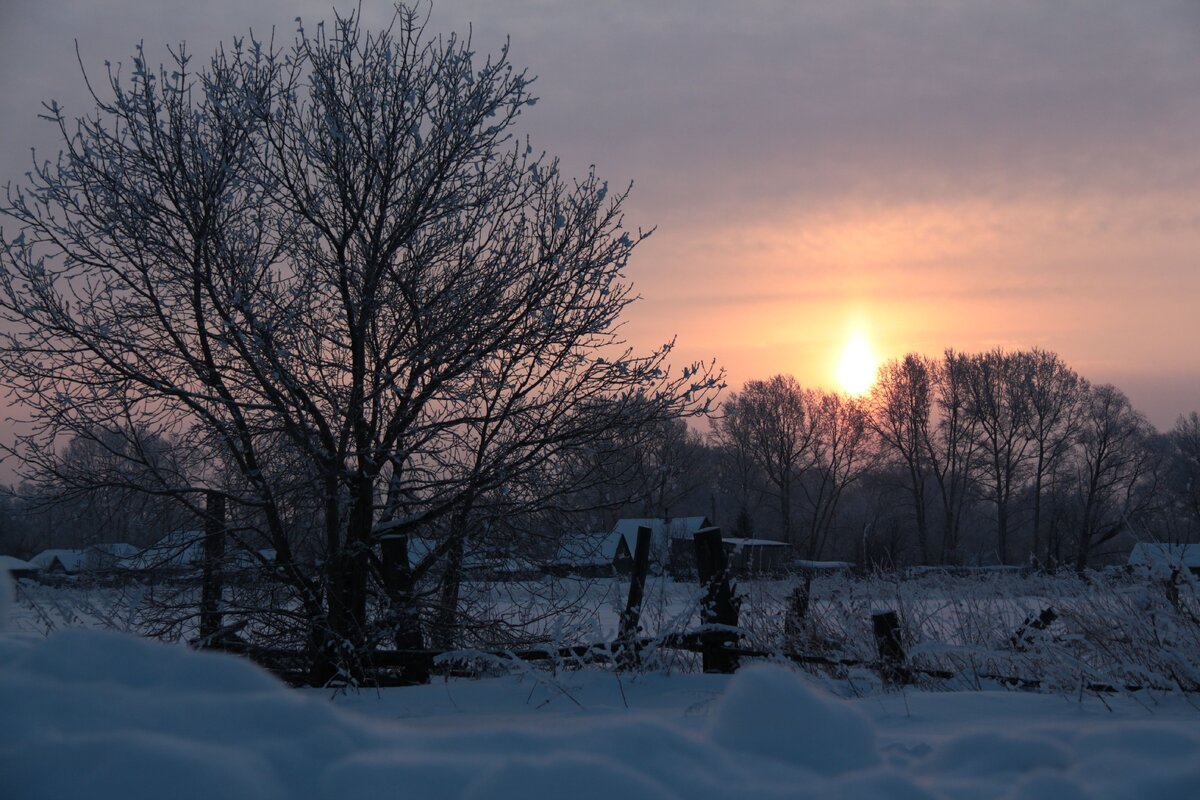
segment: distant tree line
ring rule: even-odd
[[[1195,411],[1181,417],[1170,432],[1159,433],[1116,386],[1088,382],[1053,352],[1034,350],[969,354],[948,350],[937,358],[912,353],[882,365],[871,393],[860,398],[803,386],[788,374],[747,382],[741,391],[727,394],[706,435],[678,422],[624,455],[626,471],[642,482],[633,502],[623,505],[619,513],[642,516],[706,515],[729,534],[789,541],[807,559],[843,559],[871,565],[955,565],[998,564],[1080,569],[1124,558],[1134,541],[1200,542],[1200,418]]]
[[[1122,558],[1133,541],[1200,542],[1200,416],[1193,410],[1165,434],[1157,431],[1116,386],[1089,383],[1052,352],[1035,350],[970,354],[948,351],[936,358],[911,353],[882,365],[874,389],[862,399],[804,386],[787,374],[747,382],[741,391],[727,393],[706,434],[678,418],[655,425],[615,426],[572,460],[579,474],[553,505],[535,514],[519,509],[492,523],[494,537],[519,528],[536,528],[544,550],[561,532],[608,529],[621,516],[667,517],[705,515],[731,535],[789,541],[803,559],[845,559],[871,565],[952,565],[997,564],[1082,568]],[[0,504],[0,550],[16,553],[116,540],[145,545],[168,530],[201,525],[199,517],[164,493],[145,492],[151,477],[161,480],[184,455],[166,437],[105,435],[72,440],[58,464],[70,473],[18,486]],[[320,511],[298,491],[287,511],[292,530],[318,529]],[[131,473],[127,450],[136,446],[157,468]],[[281,445],[275,467],[285,473],[289,462]]]

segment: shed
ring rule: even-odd
[[[725,538],[722,542],[726,552],[730,570],[736,575],[748,575],[781,572],[787,565],[789,557],[792,553],[792,546],[785,542],[764,539],[746,538]]]

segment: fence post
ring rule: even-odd
[[[638,659],[634,644],[638,629],[648,569],[652,532],[648,526],[638,526],[627,605],[621,617],[619,634],[620,646],[619,663],[623,666],[634,665]]]
[[[734,627],[738,626],[738,608],[729,579],[727,560],[719,528],[707,528],[693,535],[700,584],[705,588],[705,595],[701,609],[701,622],[703,626],[716,625]],[[736,645],[736,635],[725,631],[706,631],[701,634],[704,672],[732,673],[737,669],[739,661],[737,656],[725,650]]]
[[[880,666],[880,673],[886,683],[908,683],[909,673],[905,665],[906,657],[902,641],[899,618],[896,611],[873,611],[872,618]]]
[[[204,518],[203,567],[199,630],[200,647],[209,647],[218,644],[214,639],[222,625],[221,600],[223,591],[222,570],[225,548],[225,497],[218,491],[206,491],[206,506]]]
[[[805,630],[810,602],[812,577],[811,573],[805,573],[802,583],[795,586],[789,597],[784,623],[785,639],[785,645],[797,653],[805,637]]]

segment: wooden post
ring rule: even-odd
[[[693,534],[700,584],[705,587],[705,596],[701,609],[701,622],[703,626],[716,625],[734,627],[738,626],[738,608],[729,579],[727,560],[719,528],[708,528]],[[703,651],[703,668],[705,672],[733,673],[738,667],[738,658],[724,650],[736,644],[736,635],[722,631],[702,633]]]
[[[424,640],[416,610],[413,606],[413,583],[408,548],[408,536],[404,534],[387,534],[380,538],[385,585],[392,608],[393,638],[398,651],[411,651],[411,660],[406,660],[401,669],[401,678],[416,684],[429,683],[430,661],[423,653],[414,652],[424,650]]]
[[[905,662],[906,657],[902,642],[899,618],[897,612],[888,610],[872,613],[872,619],[880,666],[880,671],[885,683],[907,683],[909,677]]]
[[[200,647],[209,647],[218,644],[214,639],[222,625],[221,603],[222,593],[222,566],[225,550],[225,497],[217,491],[207,491],[206,496],[206,507],[204,519],[203,568],[199,631]]]
[[[806,621],[810,603],[812,575],[810,571],[804,575],[803,582],[797,585],[790,594],[784,625],[786,643],[794,652],[798,652],[805,636]]]
[[[621,617],[619,636],[621,652],[620,660],[624,666],[636,663],[637,656],[633,644],[638,631],[646,581],[648,570],[652,531],[649,527],[639,525],[636,540],[631,577],[626,609]]]

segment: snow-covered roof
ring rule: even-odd
[[[1128,565],[1161,566],[1181,566],[1189,568],[1200,568],[1200,544],[1136,543],[1133,548],[1128,561]]]
[[[526,564],[526,561],[508,549],[477,541],[468,540],[464,547],[463,567],[469,569],[515,569],[517,563]],[[410,567],[415,568],[437,548],[442,544],[443,540],[425,537],[408,537],[408,551]]]
[[[32,563],[12,556],[4,555],[0,555],[0,569],[4,569],[11,572],[16,571],[35,571],[39,568]]]
[[[711,526],[707,518],[701,517],[645,518],[628,518],[619,520],[614,527],[613,532],[624,537],[631,553],[635,552],[638,527],[649,527],[652,532],[652,556],[656,553],[661,555],[669,546],[670,539],[689,539],[697,532]]]
[[[202,562],[204,557],[204,543],[205,533],[201,530],[176,531],[166,535],[153,544],[125,559],[124,566],[133,569],[153,569],[185,567]]]
[[[40,552],[29,560],[39,570],[51,569],[56,560],[66,572],[77,572],[86,568],[88,561],[88,555],[85,550],[75,549],[50,549]]]
[[[126,543],[119,542],[115,543],[100,543],[92,545],[87,550],[93,551],[99,554],[113,558],[128,558],[137,554],[141,551],[136,546]]]
[[[751,538],[726,537],[722,539],[723,543],[731,545],[736,549],[744,547],[768,547],[791,548],[790,544],[782,541]]]
[[[567,534],[562,537],[553,563],[568,566],[589,566],[611,564],[616,557],[620,543],[625,539],[619,531],[608,532]]]

